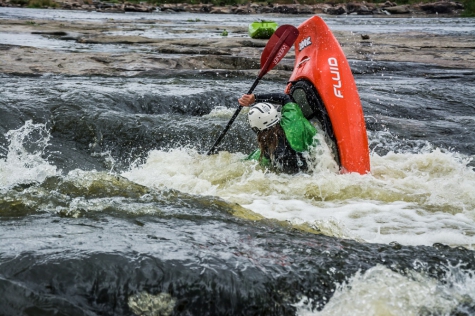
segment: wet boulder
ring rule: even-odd
[[[428,13],[434,13],[432,14],[441,13],[452,13],[456,10],[460,10],[464,8],[465,7],[461,4],[456,2],[450,2],[440,1],[442,2],[428,3],[427,3],[419,5],[419,8],[424,11]]]
[[[389,1],[386,1],[385,3],[380,6],[384,8],[389,7],[393,7],[397,6],[397,3]]]
[[[258,10],[255,12],[263,14],[264,13],[273,13],[274,11],[272,4],[265,6],[260,6]]]
[[[241,5],[237,7],[232,11],[232,13],[237,14],[249,14],[253,13],[253,9],[246,5]]]
[[[324,3],[320,3],[322,4],[317,4],[313,5],[314,14],[315,13],[325,13],[327,9],[332,7],[332,5]]]
[[[327,8],[324,12],[324,13],[332,15],[339,15],[346,14],[347,12],[346,8],[342,5],[338,5],[336,6]]]
[[[300,5],[296,8],[298,9],[298,14],[313,14],[315,11],[312,6],[308,5]]]
[[[298,9],[296,5],[279,5],[274,7],[277,9],[277,13],[290,14],[296,14],[298,13]]]
[[[231,9],[230,7],[226,7],[222,6],[224,7],[211,7],[209,13],[212,14],[229,14],[231,13]]]
[[[191,5],[186,4],[183,8],[185,12],[198,13],[210,13],[210,12],[212,9],[212,5],[208,4],[189,4]]]
[[[398,5],[400,6],[387,7],[384,9],[388,12],[392,14],[406,14],[410,13],[410,11],[409,6],[405,5]]]
[[[124,5],[124,11],[129,12],[150,12],[154,10],[154,8],[145,5],[137,4],[132,4],[128,3]]]
[[[374,8],[370,6],[370,4],[355,2],[349,2],[351,3],[347,3],[346,7],[347,11],[348,14],[355,13],[356,13],[359,15],[367,15],[372,14]]]
[[[166,3],[160,5],[160,10],[166,12],[185,12],[185,9],[183,4],[170,4]]]

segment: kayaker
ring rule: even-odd
[[[307,151],[310,146],[314,144],[314,137],[316,134],[316,129],[304,116],[299,105],[289,95],[281,93],[273,93],[271,94],[253,94],[241,96],[238,101],[241,106],[248,106],[253,105],[250,109],[248,115],[248,120],[252,129],[256,132],[259,149],[250,154],[248,158],[258,160],[262,166],[272,167],[287,173],[295,173],[308,170],[308,163],[302,153]]]

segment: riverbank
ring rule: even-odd
[[[3,38],[0,73],[20,75],[40,75],[44,74],[77,75],[130,76],[193,74],[210,71],[230,75],[254,76],[259,66],[260,54],[267,41],[248,38],[246,26],[226,26],[227,36],[221,36],[224,27],[215,22],[190,19],[182,25],[176,25],[167,20],[167,14],[157,14],[146,20],[109,19],[101,20],[73,21],[38,19],[25,20],[19,19],[0,19],[0,34]],[[475,69],[475,40],[472,35],[454,36],[450,34],[437,34],[418,31],[384,32],[366,34],[356,31],[333,31],[348,59],[368,61],[408,62],[421,63],[450,68]],[[293,49],[269,76],[287,78],[293,67]],[[165,38],[157,38],[156,32],[166,33]],[[24,38],[23,42],[18,40]]]
[[[224,14],[265,14],[269,13],[288,14],[316,14],[345,15],[349,14],[360,15],[390,15],[435,16],[460,16],[464,9],[464,5],[460,2],[450,1],[436,1],[429,3],[403,4],[399,6],[396,2],[388,1],[381,3],[368,3],[364,1],[360,2],[338,3],[332,2],[312,4],[300,4],[297,0],[292,4],[266,3],[255,3],[251,2],[241,5],[223,5],[219,6],[207,3],[203,4],[176,3],[154,4],[146,2],[111,1],[107,2],[96,0],[0,0],[0,7],[23,7],[46,8],[69,10],[83,10],[103,12],[178,12]]]

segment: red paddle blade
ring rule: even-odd
[[[291,25],[282,25],[277,29],[269,40],[261,56],[261,70],[258,76],[260,78],[277,65],[290,49],[293,45],[299,34],[299,32],[297,28]]]

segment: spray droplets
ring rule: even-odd
[[[0,160],[0,187],[8,187],[16,184],[28,182],[42,182],[46,177],[55,175],[57,172],[56,167],[49,164],[45,158],[45,150],[48,145],[51,136],[44,124],[33,124],[31,120],[24,123],[26,124],[19,129],[9,131],[6,135],[9,141],[8,152],[5,160]]]

